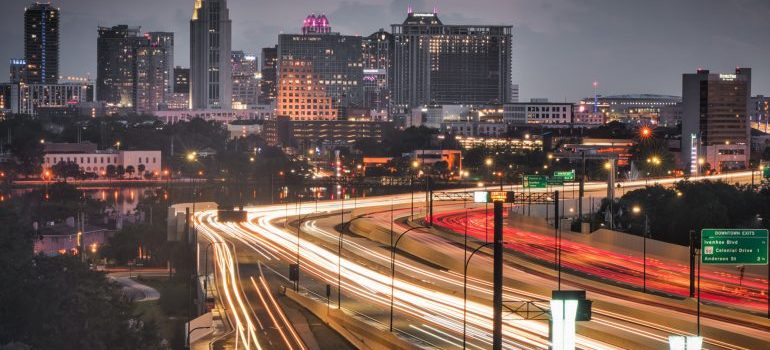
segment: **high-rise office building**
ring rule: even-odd
[[[286,116],[294,120],[334,120],[338,118],[338,112],[331,97],[327,93],[326,89],[315,69],[312,60],[300,60],[282,59],[280,67],[278,87],[277,116]]]
[[[25,37],[24,44],[25,58],[27,65],[25,83],[39,83],[54,84],[58,83],[59,67],[59,9],[54,7],[50,4],[40,3],[34,3],[25,9],[24,17],[25,27],[24,33]]]
[[[317,81],[310,84],[318,84],[325,92],[325,97],[331,98],[332,104],[340,118],[346,118],[348,109],[354,107],[362,107],[363,97],[362,81],[363,75],[362,48],[362,40],[360,36],[350,36],[332,32],[328,19],[324,16],[309,15],[305,20],[302,27],[302,34],[279,34],[278,57],[278,84],[286,83],[281,75],[284,71],[283,66],[287,61],[293,64],[297,61],[310,62],[314,77]],[[279,95],[277,96],[279,115],[281,110],[288,110],[279,106],[289,100],[296,100],[296,93],[283,90],[279,87]],[[303,116],[302,111],[295,111],[290,117]],[[311,118],[315,115],[305,113],[304,116]],[[307,103],[308,112],[314,108]]]
[[[189,68],[177,67],[173,68],[173,89],[167,101],[167,106],[168,110],[186,110],[190,108],[190,89],[189,78],[190,72]]]
[[[711,73],[707,70],[700,70],[693,74],[684,74],[682,89],[682,159],[693,175],[700,174],[706,168],[719,171],[747,167],[750,153],[750,124],[751,68],[737,68],[734,73],[723,74]]]
[[[118,25],[111,27],[99,27],[98,31],[97,52],[97,100],[106,102],[108,105],[123,108],[133,108],[136,104],[136,61],[137,49],[146,38],[139,36],[140,27],[130,27],[126,25]]]
[[[190,75],[192,109],[230,109],[232,102],[232,78],[230,58],[231,54],[231,22],[226,0],[195,0],[194,10],[190,23],[190,58],[191,62]]]
[[[390,98],[390,85],[392,72],[391,65],[391,55],[393,48],[393,38],[391,34],[381,29],[380,30],[363,39],[363,87],[363,107],[367,109],[381,111],[387,111],[389,106]]]
[[[258,98],[260,86],[260,78],[261,74],[258,69],[258,62],[255,55],[245,53],[242,51],[233,51],[231,56],[232,68],[232,86],[233,92],[232,96],[233,108],[244,109],[249,106],[258,104]]]
[[[406,19],[402,24],[392,24],[392,33],[394,38],[393,71],[393,102],[400,110],[428,104],[492,104],[509,102],[512,95],[511,88],[511,72],[512,26],[466,25],[446,25],[441,22],[435,10],[431,13],[415,13],[410,10]]]
[[[174,84],[173,93],[189,93],[190,89],[189,78],[190,80],[190,69],[177,66],[174,68],[173,73],[174,78],[173,79]]]
[[[174,34],[167,32],[149,32],[144,35],[145,40],[139,42],[136,51],[136,112],[141,113],[149,113],[167,108],[167,98],[171,93],[173,82],[173,64]]]
[[[172,89],[174,36],[171,32],[151,32],[140,35],[140,27],[130,27],[126,25],[118,25],[111,27],[100,27],[97,45],[97,100],[106,102],[111,107],[123,108],[138,113],[149,113],[166,108],[167,100]]]
[[[25,59],[11,59],[9,67],[10,72],[10,83],[19,83],[24,81],[26,72],[26,68],[27,64]]]
[[[262,77],[260,85],[260,91],[259,102],[262,104],[268,104],[275,100],[276,92],[277,63],[278,63],[277,55],[278,45],[274,47],[262,48],[261,63],[261,69]]]

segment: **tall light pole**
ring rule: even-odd
[[[410,178],[410,186],[411,198],[410,217],[410,221],[415,219],[414,218],[414,187],[413,185],[415,172],[419,169],[419,163],[417,160],[413,160],[411,163]]]
[[[463,303],[463,349],[466,349],[467,338],[466,334],[467,326],[467,272],[470,260],[479,250],[485,247],[495,244],[495,242],[487,242],[474,249],[469,256],[465,259],[464,263],[464,267],[463,298],[464,302]],[[467,246],[466,251],[467,253]]]
[[[647,292],[646,283],[647,260],[646,256],[647,248],[647,239],[649,232],[648,214],[645,211],[644,216],[644,220],[643,243],[643,292],[645,293]],[[635,206],[632,208],[632,212],[637,215],[642,212],[642,208],[639,206]]]
[[[412,227],[406,230],[397,237],[394,243],[392,241],[391,248],[391,283],[390,318],[390,331],[393,332],[393,325],[394,303],[394,292],[395,270],[396,248],[400,240],[409,232],[419,229],[427,229],[430,227],[424,226],[415,226],[417,227]],[[391,241],[393,238],[393,232],[391,228]]]

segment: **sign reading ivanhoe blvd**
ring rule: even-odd
[[[701,260],[703,264],[731,264],[754,265],[764,265],[768,264],[768,230],[764,229],[703,229],[701,233]]]

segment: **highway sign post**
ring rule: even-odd
[[[548,183],[546,175],[525,175],[523,181],[523,188],[546,188]]]
[[[701,232],[701,263],[706,264],[749,265],[768,265],[768,252],[770,248],[768,233],[768,229],[703,229]],[[770,318],[770,299],[768,299],[767,308],[767,318]],[[770,292],[770,269],[768,269],[768,289]],[[698,269],[698,279],[700,282],[700,269]],[[700,299],[700,290],[698,290],[698,296]]]
[[[575,169],[568,171],[556,171],[553,173],[553,177],[562,177],[564,181],[574,181],[576,177],[575,174]]]
[[[702,250],[701,259],[702,264],[766,265],[768,262],[768,230],[762,229],[703,229],[701,233],[701,246]]]
[[[555,186],[560,186],[564,185],[565,179],[564,177],[560,176],[555,176],[548,178],[547,183],[548,185]]]

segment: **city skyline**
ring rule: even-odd
[[[467,10],[459,0],[411,1],[414,11],[430,11],[436,6],[443,21],[452,24],[513,24],[513,84],[520,84],[522,100],[543,96],[554,101],[573,101],[592,94],[591,81],[599,81],[599,94],[642,93],[681,94],[680,75],[701,68],[727,72],[737,66],[753,67],[755,78],[751,89],[757,94],[770,94],[770,66],[766,62],[770,49],[762,44],[762,37],[770,28],[770,24],[761,19],[770,14],[770,4],[762,1],[746,1],[739,4],[713,1],[682,1],[675,3],[648,1],[643,4],[617,5],[607,1],[580,2],[563,0],[544,2],[480,0],[479,6]],[[90,75],[95,79],[96,65],[96,38],[98,25],[126,24],[141,27],[146,31],[173,31],[176,38],[175,65],[189,66],[189,22],[193,0],[172,0],[159,4],[141,0],[128,3],[110,1],[79,1],[73,4],[54,0],[53,5],[61,8],[60,75]],[[265,6],[241,0],[230,0],[227,5],[231,8],[233,27],[233,49],[260,54],[261,48],[276,45],[279,33],[299,33],[302,20],[310,13],[325,13],[334,24],[335,30],[345,34],[366,36],[382,28],[388,30],[391,24],[401,23],[406,16],[407,0],[366,0],[319,4],[302,1],[270,4],[268,13]],[[19,32],[23,19],[20,15],[31,1],[11,0],[3,14],[0,28],[11,34],[2,39],[1,62],[23,57],[23,35]],[[599,38],[584,41],[580,38]]]

